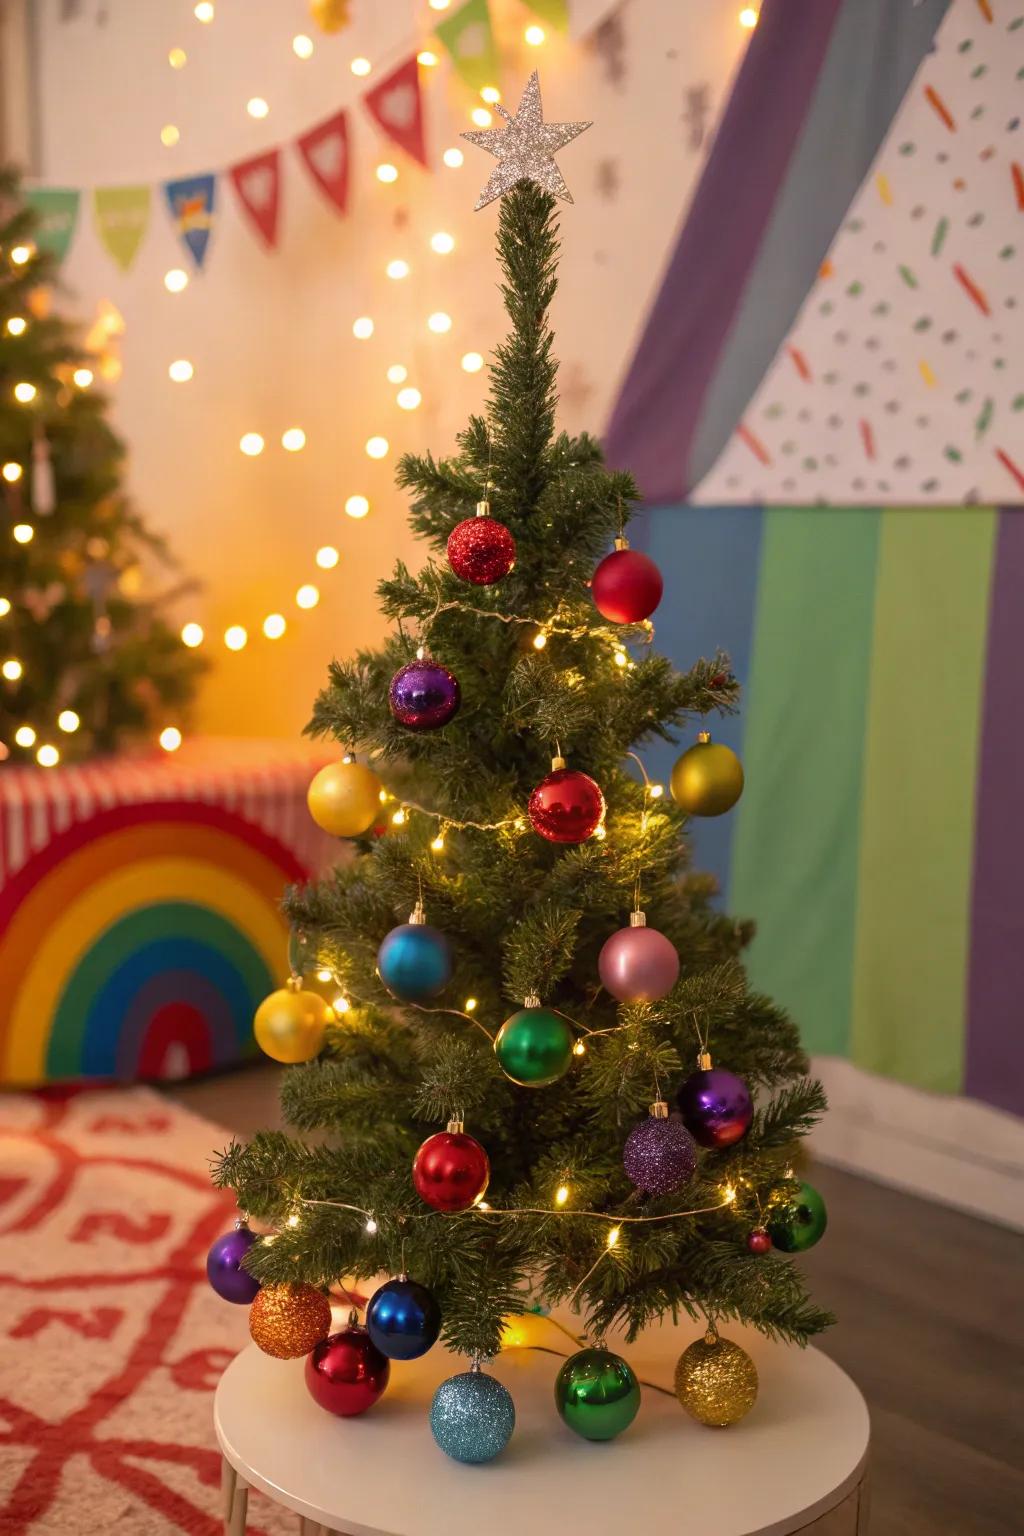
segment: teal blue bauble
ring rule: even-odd
[[[437,1388],[430,1410],[430,1426],[436,1443],[447,1456],[462,1463],[480,1463],[490,1461],[505,1448],[515,1428],[515,1409],[511,1395],[501,1383],[475,1366],[469,1371],[449,1378]]]
[[[407,923],[396,927],[387,934],[378,951],[377,960],[378,974],[387,989],[400,1000],[412,1003],[422,1003],[438,995],[451,978],[453,965],[451,947],[445,935],[425,922],[419,906]]]
[[[604,1348],[596,1347],[583,1349],[566,1360],[556,1377],[555,1398],[559,1413],[568,1426],[582,1438],[597,1441],[613,1439],[630,1425],[638,1412],[641,1398],[639,1382],[631,1367],[623,1358]]]

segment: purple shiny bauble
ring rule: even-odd
[[[650,1003],[662,998],[671,990],[678,978],[680,966],[679,956],[671,942],[656,929],[639,926],[620,929],[605,942],[598,959],[599,974],[603,985],[618,1001],[626,1003]]]
[[[627,1175],[638,1190],[654,1195],[664,1195],[678,1189],[692,1178],[697,1165],[697,1148],[694,1139],[678,1117],[657,1118],[652,1115],[634,1127],[626,1142],[623,1153],[623,1163]]]
[[[218,1238],[209,1249],[206,1266],[209,1283],[218,1295],[227,1301],[242,1305],[250,1305],[260,1290],[259,1282],[241,1267],[241,1261],[257,1239],[247,1226],[240,1226]]]
[[[427,730],[439,728],[451,720],[460,707],[461,695],[458,680],[448,668],[429,660],[416,660],[402,667],[394,676],[389,687],[389,704],[393,715],[400,723],[413,730]]]
[[[747,1085],[735,1074],[719,1067],[694,1072],[677,1091],[677,1103],[685,1125],[701,1146],[719,1149],[729,1147],[742,1139],[749,1129],[753,1115],[753,1105]]]

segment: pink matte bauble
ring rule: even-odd
[[[649,617],[657,608],[663,594],[663,578],[657,566],[649,557],[638,551],[625,548],[616,550],[604,558],[595,570],[591,583],[592,599],[602,616],[615,623],[637,623]]]
[[[657,929],[641,926],[622,928],[606,941],[599,955],[598,968],[602,984],[618,1001],[628,1003],[654,1002],[664,997],[672,988],[678,978],[680,966],[679,956],[673,944]]]

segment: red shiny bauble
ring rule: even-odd
[[[503,579],[513,568],[516,558],[516,543],[510,531],[501,523],[487,515],[477,515],[460,522],[450,533],[447,543],[447,558],[452,571],[462,579],[476,585],[491,585]]]
[[[649,617],[657,608],[663,594],[663,578],[656,564],[641,552],[623,548],[614,551],[603,559],[594,573],[591,584],[592,597],[600,613],[611,622],[622,624],[639,622]]]
[[[566,844],[580,843],[590,837],[601,823],[605,810],[605,802],[601,788],[590,776],[577,770],[562,768],[552,771],[533,791],[528,802],[528,814],[534,830],[548,841]]]
[[[748,1233],[746,1243],[748,1250],[754,1255],[763,1255],[771,1251],[772,1243],[770,1235],[764,1228],[755,1228]]]
[[[318,1343],[306,1359],[305,1380],[310,1394],[320,1406],[330,1412],[343,1417],[359,1416],[375,1404],[386,1388],[390,1373],[390,1361],[373,1343],[365,1328],[352,1324]]]
[[[490,1165],[486,1151],[472,1136],[460,1131],[446,1131],[431,1136],[420,1147],[413,1162],[412,1177],[417,1192],[427,1204],[440,1211],[451,1213],[467,1209],[475,1204],[485,1193],[489,1181]]]

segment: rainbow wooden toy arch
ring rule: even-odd
[[[221,807],[188,801],[122,806],[101,812],[59,834],[22,867],[0,894],[0,1082],[26,1085],[61,1078],[98,1077],[128,1080],[177,1076],[228,1063],[253,1052],[252,1017],[261,999],[279,982],[286,965],[287,929],[278,909],[283,886],[307,875],[293,854],[260,828]]]

